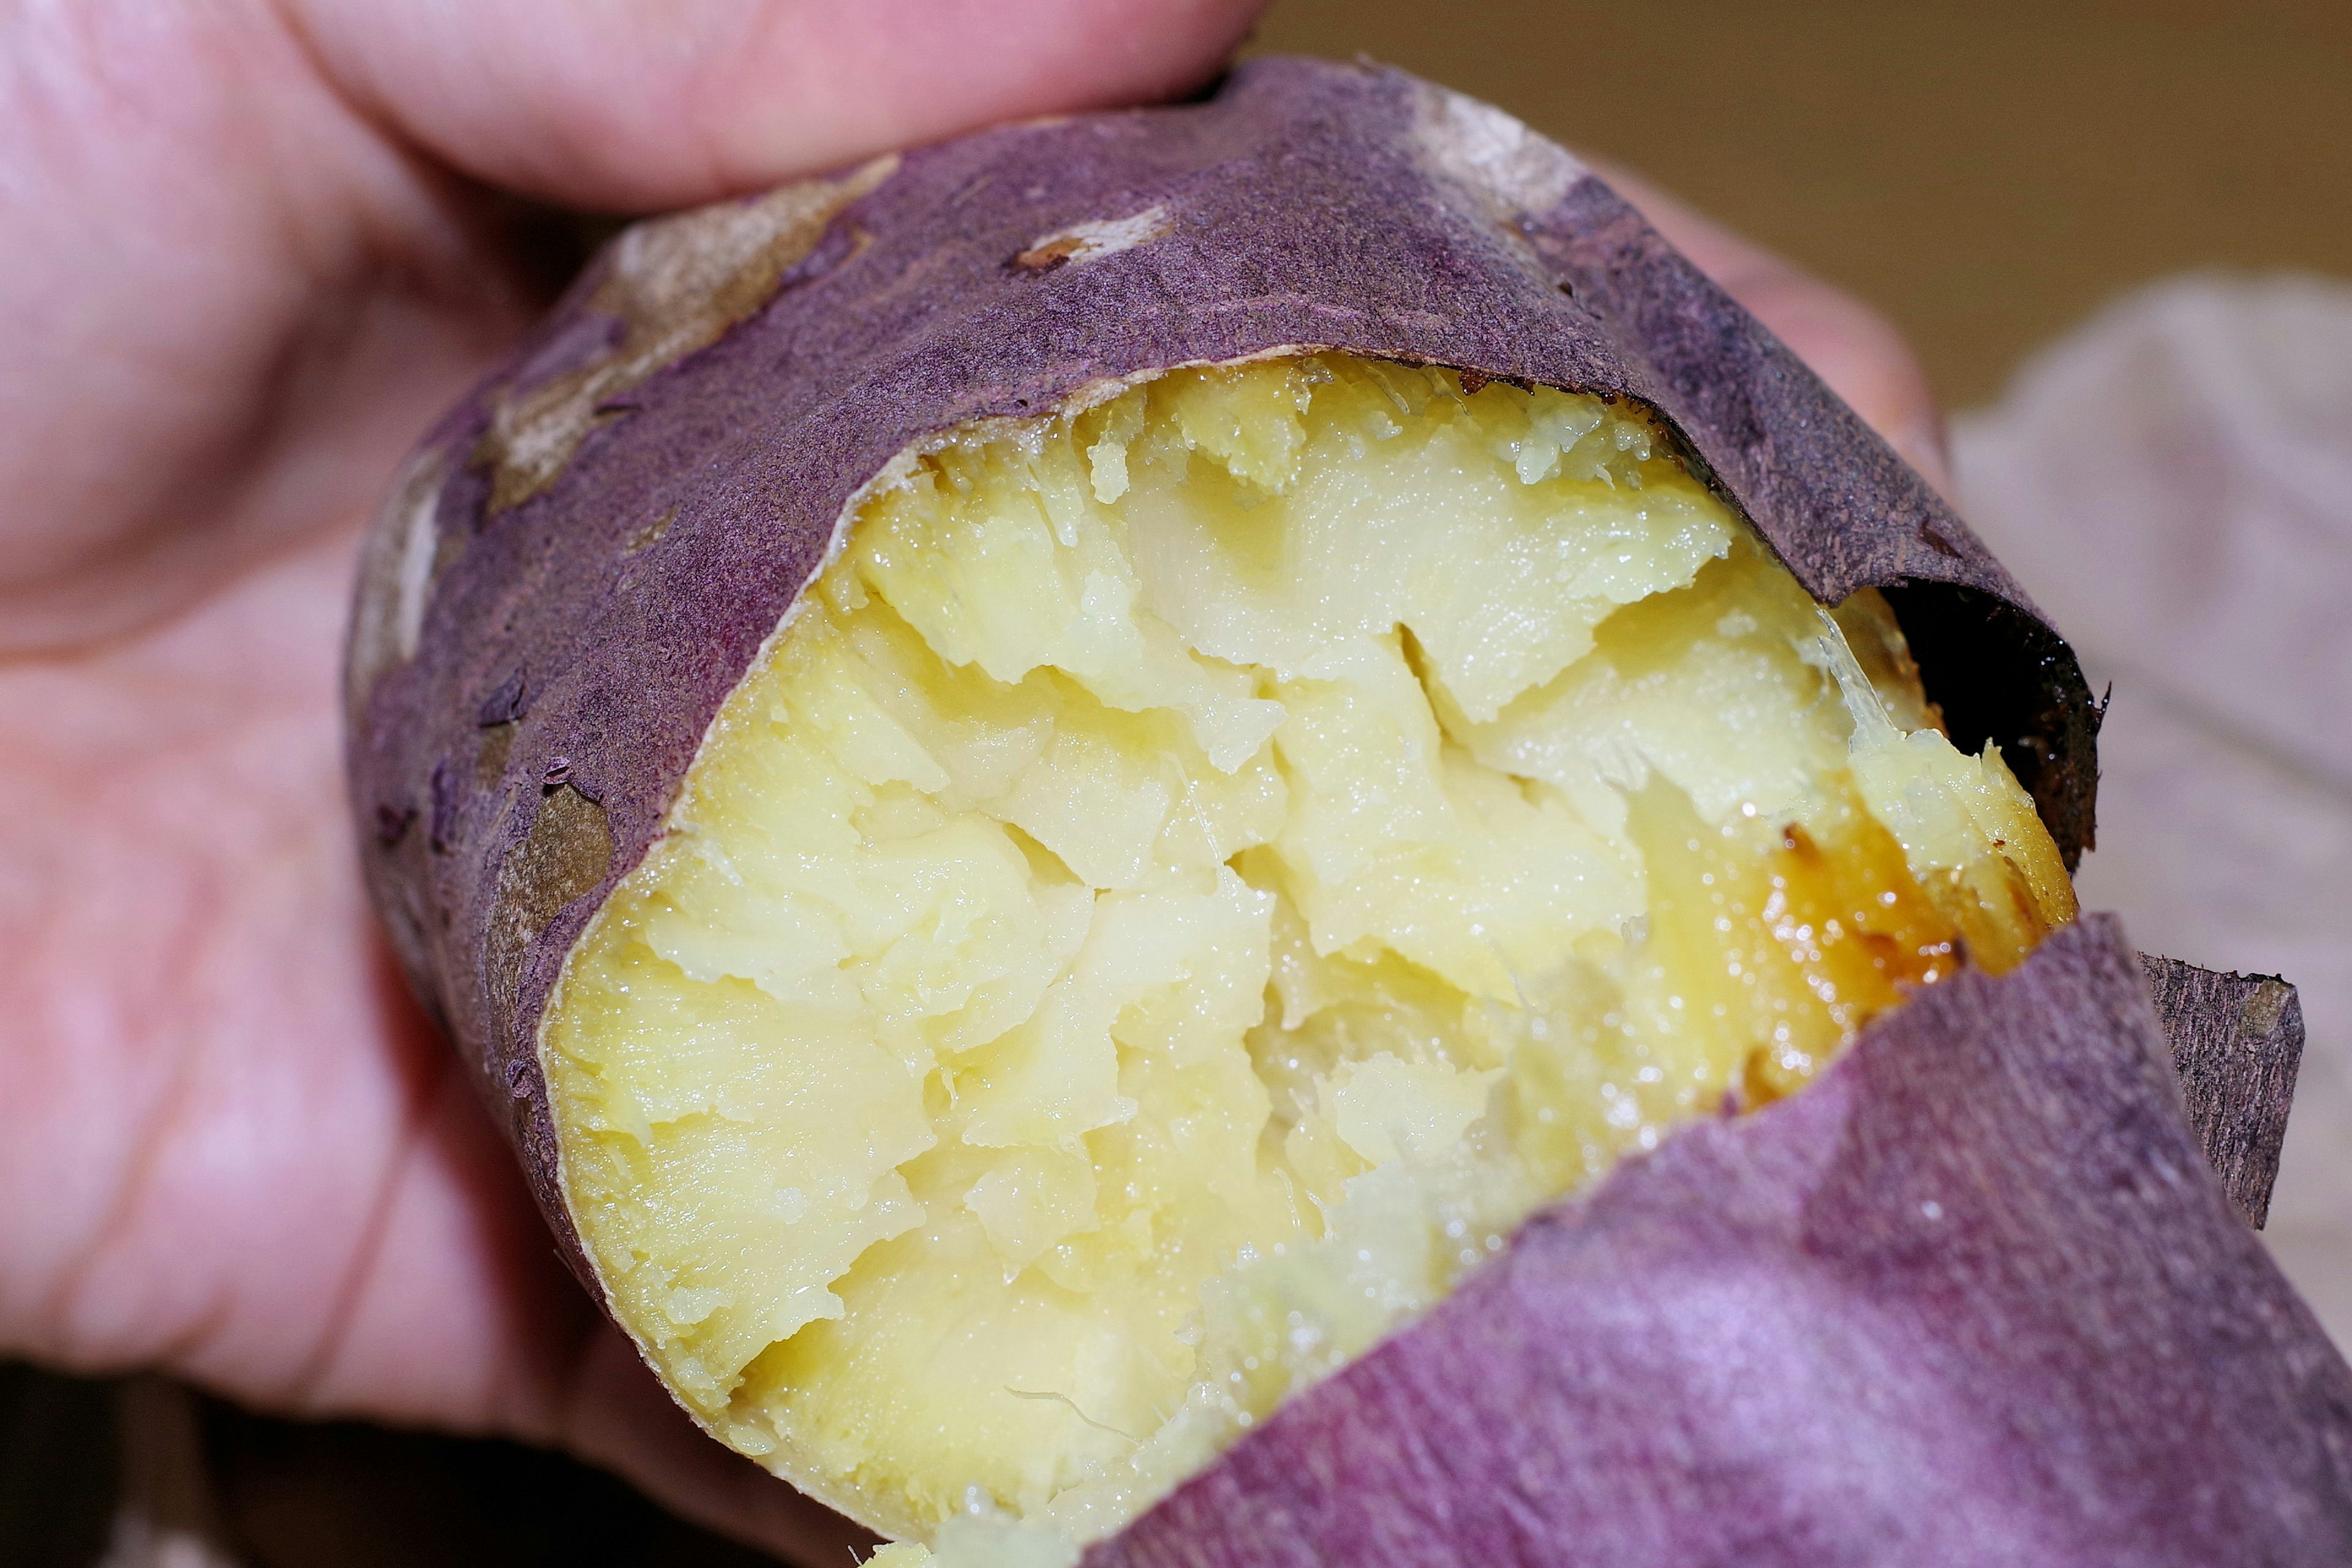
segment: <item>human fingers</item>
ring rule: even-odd
[[[0,195],[13,265],[0,294],[0,396],[16,416],[0,434],[0,472],[12,501],[0,525],[0,653],[89,646],[161,620],[320,525],[349,526],[420,425],[501,353],[530,318],[533,292],[492,185],[559,201],[628,209],[681,205],[986,121],[1164,94],[1208,74],[1264,0],[429,0],[392,7],[354,0],[238,0],[177,7],[94,0],[73,5],[0,6],[0,141],[12,156]]]
[[[640,211],[711,199],[995,121],[1164,98],[1209,76],[1261,11],[1265,0],[704,0],[684,5],[625,0],[586,7],[556,0],[446,0],[390,7],[364,0],[291,0],[289,7],[331,79],[372,119],[477,178],[558,202]]]
[[[1949,491],[1948,460],[1942,416],[1922,370],[1902,336],[1884,316],[1855,298],[1711,220],[1631,171],[1593,159],[1601,175],[1684,254],[1750,311],[1938,489]]]

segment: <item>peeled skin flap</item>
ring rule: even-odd
[[[2294,987],[2275,976],[2214,973],[2158,955],[2142,954],[2141,963],[2168,1037],[2191,1128],[2234,1205],[2254,1228],[2264,1226],[2305,1042],[2302,1006]]]
[[[2009,976],[1963,973],[1881,1018],[1804,1093],[1739,1119],[1696,1125],[1522,1228],[1507,1253],[1424,1320],[1289,1404],[1214,1466],[1084,1559],[1088,1568],[1268,1568],[1358,1563],[1412,1568],[1545,1563],[1817,1568],[1843,1565],[2339,1564],[2352,1561],[2352,1375],[2211,1178],[2186,1124],[2145,978],[2112,918],[2094,916],[2051,936]]]

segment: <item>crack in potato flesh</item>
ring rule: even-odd
[[[1335,355],[1171,372],[1077,413],[970,430],[919,456],[863,502],[842,549],[716,721],[656,847],[612,898],[573,954],[543,1036],[570,1205],[619,1317],[697,1416],[730,1443],[874,1526],[977,1563],[1015,1539],[1066,1544],[1106,1534],[1316,1378],[1430,1305],[1538,1205],[1583,1185],[1681,1121],[1797,1089],[1874,1013],[1966,962],[2003,969],[2074,908],[2057,851],[1996,752],[1964,756],[1940,733],[1885,605],[1870,594],[1826,615],[1631,405]]]

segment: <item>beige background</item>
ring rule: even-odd
[[[1592,3],[1578,0],[1277,0],[1251,48],[1381,58],[1496,103],[1570,146],[1622,161],[1886,310],[1918,347],[1938,393],[1955,407],[1990,399],[2020,357],[2124,288],[2184,268],[2302,267],[2352,278],[2352,4],[1985,0],[1958,4]]]

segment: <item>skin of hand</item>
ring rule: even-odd
[[[262,1408],[436,1426],[555,1445],[622,1474],[682,1513],[791,1557],[823,1563],[865,1537],[695,1431],[562,1268],[507,1153],[448,1050],[407,995],[363,900],[341,782],[335,674],[357,534],[408,443],[508,348],[548,298],[520,238],[516,196],[607,211],[658,210],[735,194],[992,121],[1166,96],[1205,77],[1243,36],[1263,0],[0,0],[0,217],[11,263],[0,279],[0,1352],[79,1370],[163,1369]],[[1923,380],[1893,331],[1865,309],[1612,170],[1616,184],[1940,484],[1939,426]]]

